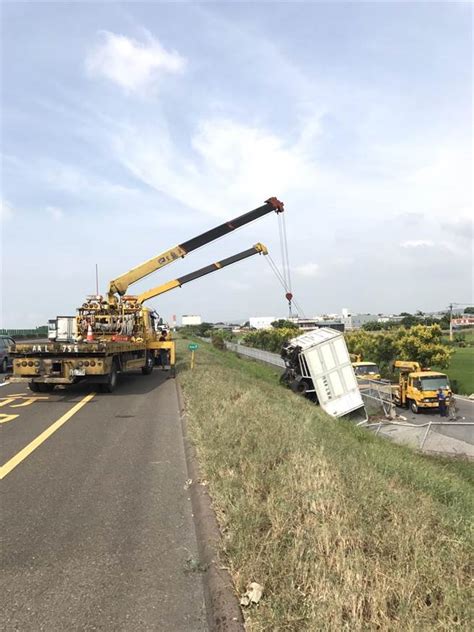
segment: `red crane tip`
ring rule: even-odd
[[[275,197],[271,197],[264,202],[271,204],[273,208],[277,213],[285,211],[284,210],[284,203],[279,200]]]

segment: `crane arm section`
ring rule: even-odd
[[[109,303],[115,304],[116,300],[115,294],[124,295],[130,285],[174,261],[185,256],[192,251],[221,237],[273,211],[280,213],[284,211],[284,204],[275,197],[271,197],[261,206],[253,210],[224,223],[170,249],[130,270],[110,282],[108,296]]]
[[[396,361],[392,364],[395,369],[399,369],[403,371],[414,372],[421,371],[421,367],[419,363],[414,361]]]
[[[178,287],[180,287],[184,284],[202,277],[208,274],[221,269],[242,260],[257,254],[269,254],[267,249],[262,243],[257,243],[251,248],[218,262],[209,265],[176,279],[147,291],[139,295],[137,299],[138,303],[142,303],[148,300]]]

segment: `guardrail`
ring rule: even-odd
[[[285,368],[285,364],[282,358],[277,354],[251,347],[247,347],[243,345],[230,342],[225,343],[227,349],[232,351],[240,355],[244,356],[281,368]]]

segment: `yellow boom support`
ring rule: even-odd
[[[215,263],[211,264],[193,272],[142,293],[137,297],[137,302],[141,304],[148,300],[194,280],[232,264],[257,254],[268,255],[268,250],[262,243],[257,243],[251,248],[242,252]]]
[[[122,296],[126,293],[129,286],[170,263],[185,256],[190,252],[219,238],[273,211],[280,213],[284,211],[284,204],[275,197],[270,197],[264,205],[205,232],[200,235],[178,245],[139,265],[111,281],[109,285],[108,296],[108,303],[114,306],[117,302],[116,294]]]

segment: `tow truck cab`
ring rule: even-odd
[[[439,409],[438,392],[441,387],[448,403],[453,394],[449,382],[448,376],[442,373],[426,370],[422,371],[400,372],[399,382],[395,392],[395,403],[410,409],[414,413],[418,413],[423,409]]]
[[[365,362],[359,361],[357,362],[353,362],[352,365],[354,369],[355,374],[358,380],[365,380],[369,379],[376,380],[380,380],[381,376],[379,367],[375,363],[371,362]]]

